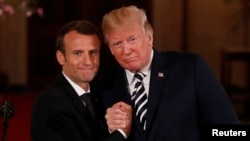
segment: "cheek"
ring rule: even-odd
[[[100,63],[99,59],[97,59],[95,64],[96,64],[97,67],[99,67]]]
[[[114,49],[116,50],[111,50],[112,55],[116,57],[114,58],[118,58],[116,59],[121,58],[122,54],[122,50],[120,49]]]
[[[123,52],[114,52],[114,54],[112,55],[114,55],[116,59],[121,60],[123,56],[122,53]]]
[[[100,61],[99,56],[98,57],[94,57],[92,60],[92,63],[96,65],[97,66],[99,66]]]
[[[73,66],[75,66],[79,64],[80,62],[81,64],[80,60],[76,59],[67,59],[66,62],[69,62],[67,63]]]

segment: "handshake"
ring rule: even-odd
[[[132,122],[132,109],[131,105],[129,105],[123,102],[117,102],[117,103],[107,109],[105,117],[108,127],[111,133],[117,130],[126,134],[126,138],[130,133]]]

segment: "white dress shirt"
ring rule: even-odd
[[[79,97],[84,94],[86,93],[90,93],[90,89],[89,89],[86,91],[74,82],[70,79],[62,72],[62,73],[66,79],[70,84],[76,92],[77,93]],[[124,132],[120,129],[117,130],[125,137],[123,138],[127,138],[127,137],[125,133],[126,132]]]
[[[152,51],[150,60],[148,64],[141,70],[139,71],[146,75],[144,79],[143,80],[143,84],[145,88],[146,93],[147,91],[147,95],[148,97],[149,89],[150,78],[151,72],[151,65],[153,57],[153,51]],[[136,82],[134,76],[135,73],[130,72],[129,70],[125,70],[128,82],[128,89],[131,95],[132,95],[133,90],[134,92],[134,87]]]

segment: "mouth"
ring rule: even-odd
[[[78,68],[79,70],[84,71],[91,71],[95,69],[92,67],[86,67],[84,68]]]
[[[127,63],[132,62],[136,60],[136,57],[134,57],[130,58],[124,59],[124,63],[125,62]]]

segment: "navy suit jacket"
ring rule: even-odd
[[[136,141],[197,141],[203,139],[203,133],[205,130],[206,126],[213,124],[238,124],[239,122],[234,110],[227,95],[227,94],[222,86],[217,80],[205,61],[200,56],[190,53],[181,53],[171,52],[159,53],[155,49],[151,69],[151,74],[149,92],[147,117],[146,115],[147,124],[146,131],[143,131],[136,119],[135,115],[133,115],[133,126],[129,140]],[[98,87],[99,91],[98,93],[102,93],[104,103],[106,108],[111,106],[118,101],[124,101],[132,105],[133,105],[130,99],[130,95],[128,90],[126,77],[124,69],[118,66],[102,78],[96,86]]]
[[[41,96],[37,100],[34,105],[32,113],[31,133],[32,137],[32,141],[122,141],[126,139],[118,132],[114,132],[113,134],[109,135],[107,126],[100,126],[106,124],[102,122],[104,118],[103,115],[97,119],[92,119],[90,115],[83,103],[73,88],[65,78],[63,74],[59,74],[55,82],[50,85],[47,89],[43,91]],[[98,103],[93,103],[97,106],[101,104]],[[101,109],[97,108],[96,110]],[[99,113],[97,110],[97,114]]]

